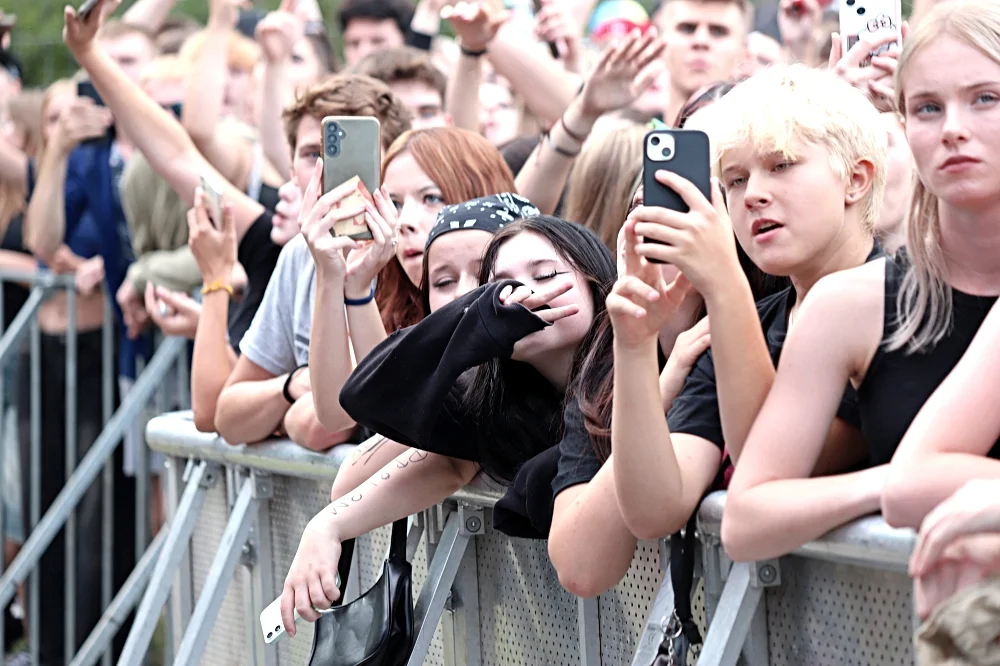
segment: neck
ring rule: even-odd
[[[1000,289],[1000,265],[996,261],[1000,248],[1000,229],[996,224],[1000,211],[1000,204],[980,209],[958,209],[939,202],[940,230],[940,244],[950,285],[962,291],[979,295],[996,295]]]
[[[664,121],[667,124],[672,126],[681,111],[693,92],[686,92],[671,84],[669,94],[669,98],[665,112]]]
[[[544,358],[532,363],[533,367],[557,390],[564,393],[567,387],[575,353],[575,347],[564,350],[554,350],[546,354]]]
[[[895,255],[899,249],[906,244],[906,234],[905,225],[901,223],[877,234],[878,239],[884,250],[890,255]]]
[[[826,249],[800,270],[789,276],[796,295],[793,311],[797,309],[813,286],[822,278],[836,272],[857,267],[864,264],[873,247],[873,238],[862,231],[860,224],[845,220],[841,230],[831,241]]]

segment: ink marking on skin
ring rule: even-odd
[[[383,480],[387,480],[390,478],[390,474],[387,472],[383,472],[381,475],[381,479]]]
[[[353,502],[357,502],[361,500],[362,498],[362,494],[360,493],[355,493],[357,494],[351,496],[351,501]]]

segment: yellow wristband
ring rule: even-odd
[[[216,280],[208,284],[204,285],[201,291],[203,295],[218,291],[226,291],[231,297],[233,294],[233,287],[220,280]]]

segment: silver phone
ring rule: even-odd
[[[900,0],[839,0],[839,26],[842,43],[842,54],[846,55],[851,48],[864,37],[870,34],[893,30],[899,37],[895,43],[886,44],[868,56],[861,66],[870,66],[870,57],[880,55],[893,47],[899,48],[901,44],[901,31],[902,9]]]
[[[380,187],[381,149],[380,126],[378,118],[367,116],[328,116],[322,121],[324,194],[355,177],[360,181],[358,191],[343,201],[340,205],[354,207],[370,197]],[[364,215],[359,215],[354,218],[336,223],[331,232],[338,236],[347,236],[355,240],[371,240],[373,236],[365,221]]]
[[[217,185],[204,176],[201,176],[201,187],[209,202],[209,210],[212,223],[217,229],[221,229],[223,222],[222,217],[223,213],[222,208],[222,188]]]

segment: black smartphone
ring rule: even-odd
[[[88,80],[78,82],[77,87],[77,96],[91,99],[97,106],[102,107],[106,106],[93,84]],[[111,142],[114,138],[114,127],[112,124],[103,136],[84,141],[85,144],[100,144],[106,142]]]
[[[706,198],[711,202],[711,172],[709,139],[706,133],[698,130],[672,129],[658,129],[648,133],[644,140],[643,173],[644,205],[660,207],[680,212],[688,212],[690,208],[679,194],[656,180],[655,173],[660,170],[670,171],[693,183]]]
[[[77,11],[77,16],[80,21],[86,21],[91,12],[100,2],[100,0],[86,0],[80,6]]]

